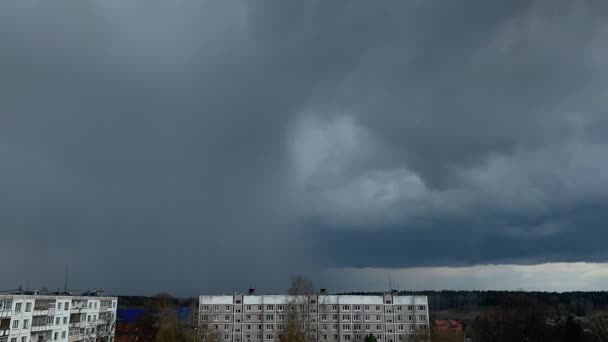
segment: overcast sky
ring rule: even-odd
[[[608,284],[608,103],[608,5],[605,0],[522,1],[368,0],[246,1],[62,1],[6,0],[0,2],[0,291],[22,285],[62,287],[65,264],[69,264],[71,289],[103,288],[112,293],[151,294],[162,291],[183,295],[242,291],[252,283],[263,292],[283,292],[291,272],[304,274],[329,291],[387,289],[389,275],[402,289],[443,288],[605,289]]]

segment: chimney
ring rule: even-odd
[[[320,294],[322,295],[326,295],[327,293],[327,289],[325,288],[321,288],[320,290]]]
[[[249,288],[248,290],[248,294],[251,295],[255,295],[255,289],[253,288]]]

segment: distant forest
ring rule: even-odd
[[[430,311],[455,310],[472,311],[494,306],[510,305],[514,298],[527,298],[534,301],[557,309],[562,312],[567,312],[582,316],[594,310],[608,310],[608,291],[584,292],[536,292],[514,291],[462,291],[445,290],[441,291],[399,291],[399,295],[424,295],[428,296]],[[360,295],[367,294],[381,294],[378,292],[351,292],[346,294]]]

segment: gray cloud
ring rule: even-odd
[[[72,265],[74,287],[102,286],[112,291],[149,293],[166,289],[187,293],[229,291],[246,286],[250,280],[269,290],[280,290],[290,271],[314,274],[326,267],[384,267],[479,264],[491,262],[600,261],[606,258],[599,245],[606,224],[602,214],[608,189],[606,150],[606,34],[606,3],[599,1],[564,2],[514,1],[495,4],[476,0],[448,5],[439,1],[370,3],[362,1],[252,2],[182,2],[162,3],[9,1],[0,4],[0,224],[3,228],[0,251],[3,258],[1,288],[26,280],[52,287],[66,263]]]

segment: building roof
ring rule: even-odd
[[[350,305],[354,304],[363,305],[380,305],[384,303],[384,299],[382,295],[319,295],[318,300],[319,304],[341,304]],[[243,304],[247,305],[280,304],[286,304],[292,302],[295,296],[283,295],[243,295]],[[400,305],[427,305],[427,296],[393,296],[393,304]],[[214,305],[233,304],[233,296],[228,296],[224,295],[218,296],[210,296],[204,295],[199,298],[200,304]]]

